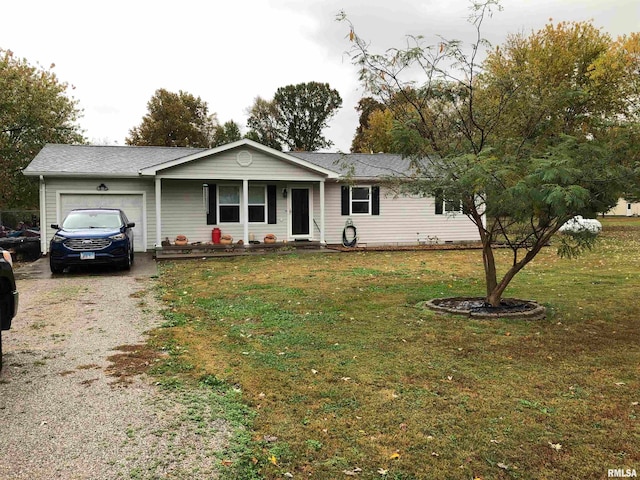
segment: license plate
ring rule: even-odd
[[[81,252],[80,255],[80,259],[83,260],[94,260],[95,258],[95,252]]]

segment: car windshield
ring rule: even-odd
[[[121,227],[122,223],[118,212],[71,212],[66,218],[62,226],[65,229],[104,228],[116,229]]]

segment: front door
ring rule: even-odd
[[[295,238],[310,238],[311,234],[310,225],[310,191],[308,187],[291,187],[290,190],[291,212],[291,236]]]

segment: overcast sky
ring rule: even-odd
[[[337,13],[344,9],[360,35],[379,50],[402,45],[407,34],[420,34],[436,42],[437,34],[449,39],[469,39],[473,32],[467,21],[469,0],[246,0],[237,2],[142,0],[112,0],[105,2],[78,0],[24,0],[1,3],[0,48],[11,50],[19,57],[47,68],[52,64],[59,79],[76,87],[69,93],[79,101],[84,113],[79,123],[90,142],[123,145],[130,128],[139,125],[147,111],[146,104],[159,87],[175,92],[182,90],[202,98],[221,123],[233,119],[246,131],[246,111],[257,95],[270,100],[278,87],[310,81],[327,82],[342,95],[343,105],[325,133],[334,143],[332,150],[348,151],[359,120],[355,106],[363,94],[355,69],[345,52],[349,49],[347,24],[335,22]],[[548,22],[593,20],[594,25],[615,36],[640,31],[640,0],[503,0],[504,9],[485,22],[484,35],[495,45],[502,43],[508,33],[529,32],[540,29]]]

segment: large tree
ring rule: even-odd
[[[260,97],[256,97],[253,104],[247,111],[248,116],[247,125],[250,129],[246,137],[267,146],[278,150],[282,150],[281,137],[278,127],[277,116],[277,110],[273,101],[266,100]]]
[[[190,147],[210,148],[214,143],[214,136],[217,125],[216,114],[209,114],[208,104],[200,98],[186,92],[180,91],[178,93],[170,92],[165,89],[158,89],[147,104],[148,112],[143,118],[140,125],[131,129],[125,141],[128,145],[151,146]]]
[[[248,125],[251,130],[247,137],[256,139],[263,138],[270,144],[284,145],[291,151],[314,151],[331,146],[332,142],[324,137],[322,132],[328,125],[329,120],[335,115],[342,104],[342,100],[337,90],[332,89],[327,83],[309,82],[278,88],[272,101],[266,101],[258,97],[249,111]]]
[[[352,141],[351,150],[352,153],[372,153],[373,149],[368,138],[366,138],[367,131],[371,128],[370,123],[370,117],[375,112],[384,111],[386,107],[384,104],[373,98],[369,97],[362,97],[355,108],[359,113],[359,123]]]
[[[477,41],[466,50],[460,42],[443,40],[436,45],[426,45],[421,37],[409,37],[409,48],[388,50],[381,54],[372,53],[369,44],[359,37],[351,24],[350,37],[353,42],[353,60],[360,68],[360,76],[365,85],[394,115],[393,141],[412,162],[413,172],[396,186],[402,190],[426,194],[460,204],[462,210],[477,226],[482,245],[487,305],[498,306],[509,283],[552,239],[560,227],[575,215],[589,216],[606,211],[614,205],[632,171],[611,146],[612,133],[634,121],[629,113],[635,109],[629,90],[628,62],[617,44],[589,22],[551,24],[527,36],[523,34],[511,35],[501,47],[490,50],[483,63],[478,60],[481,47],[488,45],[481,37],[481,25],[493,7],[499,7],[497,0],[473,4],[471,18]],[[592,246],[593,236],[582,232],[561,238],[559,254],[573,256]],[[513,252],[507,265],[498,266],[494,248],[497,241],[506,246]],[[422,81],[404,77],[422,71]]]
[[[0,183],[2,187],[0,194],[0,209],[30,209],[38,207],[38,182],[32,178],[22,175],[22,171],[46,143],[83,143],[85,140],[77,123],[80,113],[77,100],[67,96],[69,85],[60,81],[52,71],[53,65],[47,70],[39,66],[30,65],[25,59],[16,58],[11,51],[0,49],[0,163]]]
[[[229,120],[222,125],[216,127],[214,133],[213,139],[212,146],[218,146],[234,142],[240,140],[242,136],[239,125],[233,120]]]

